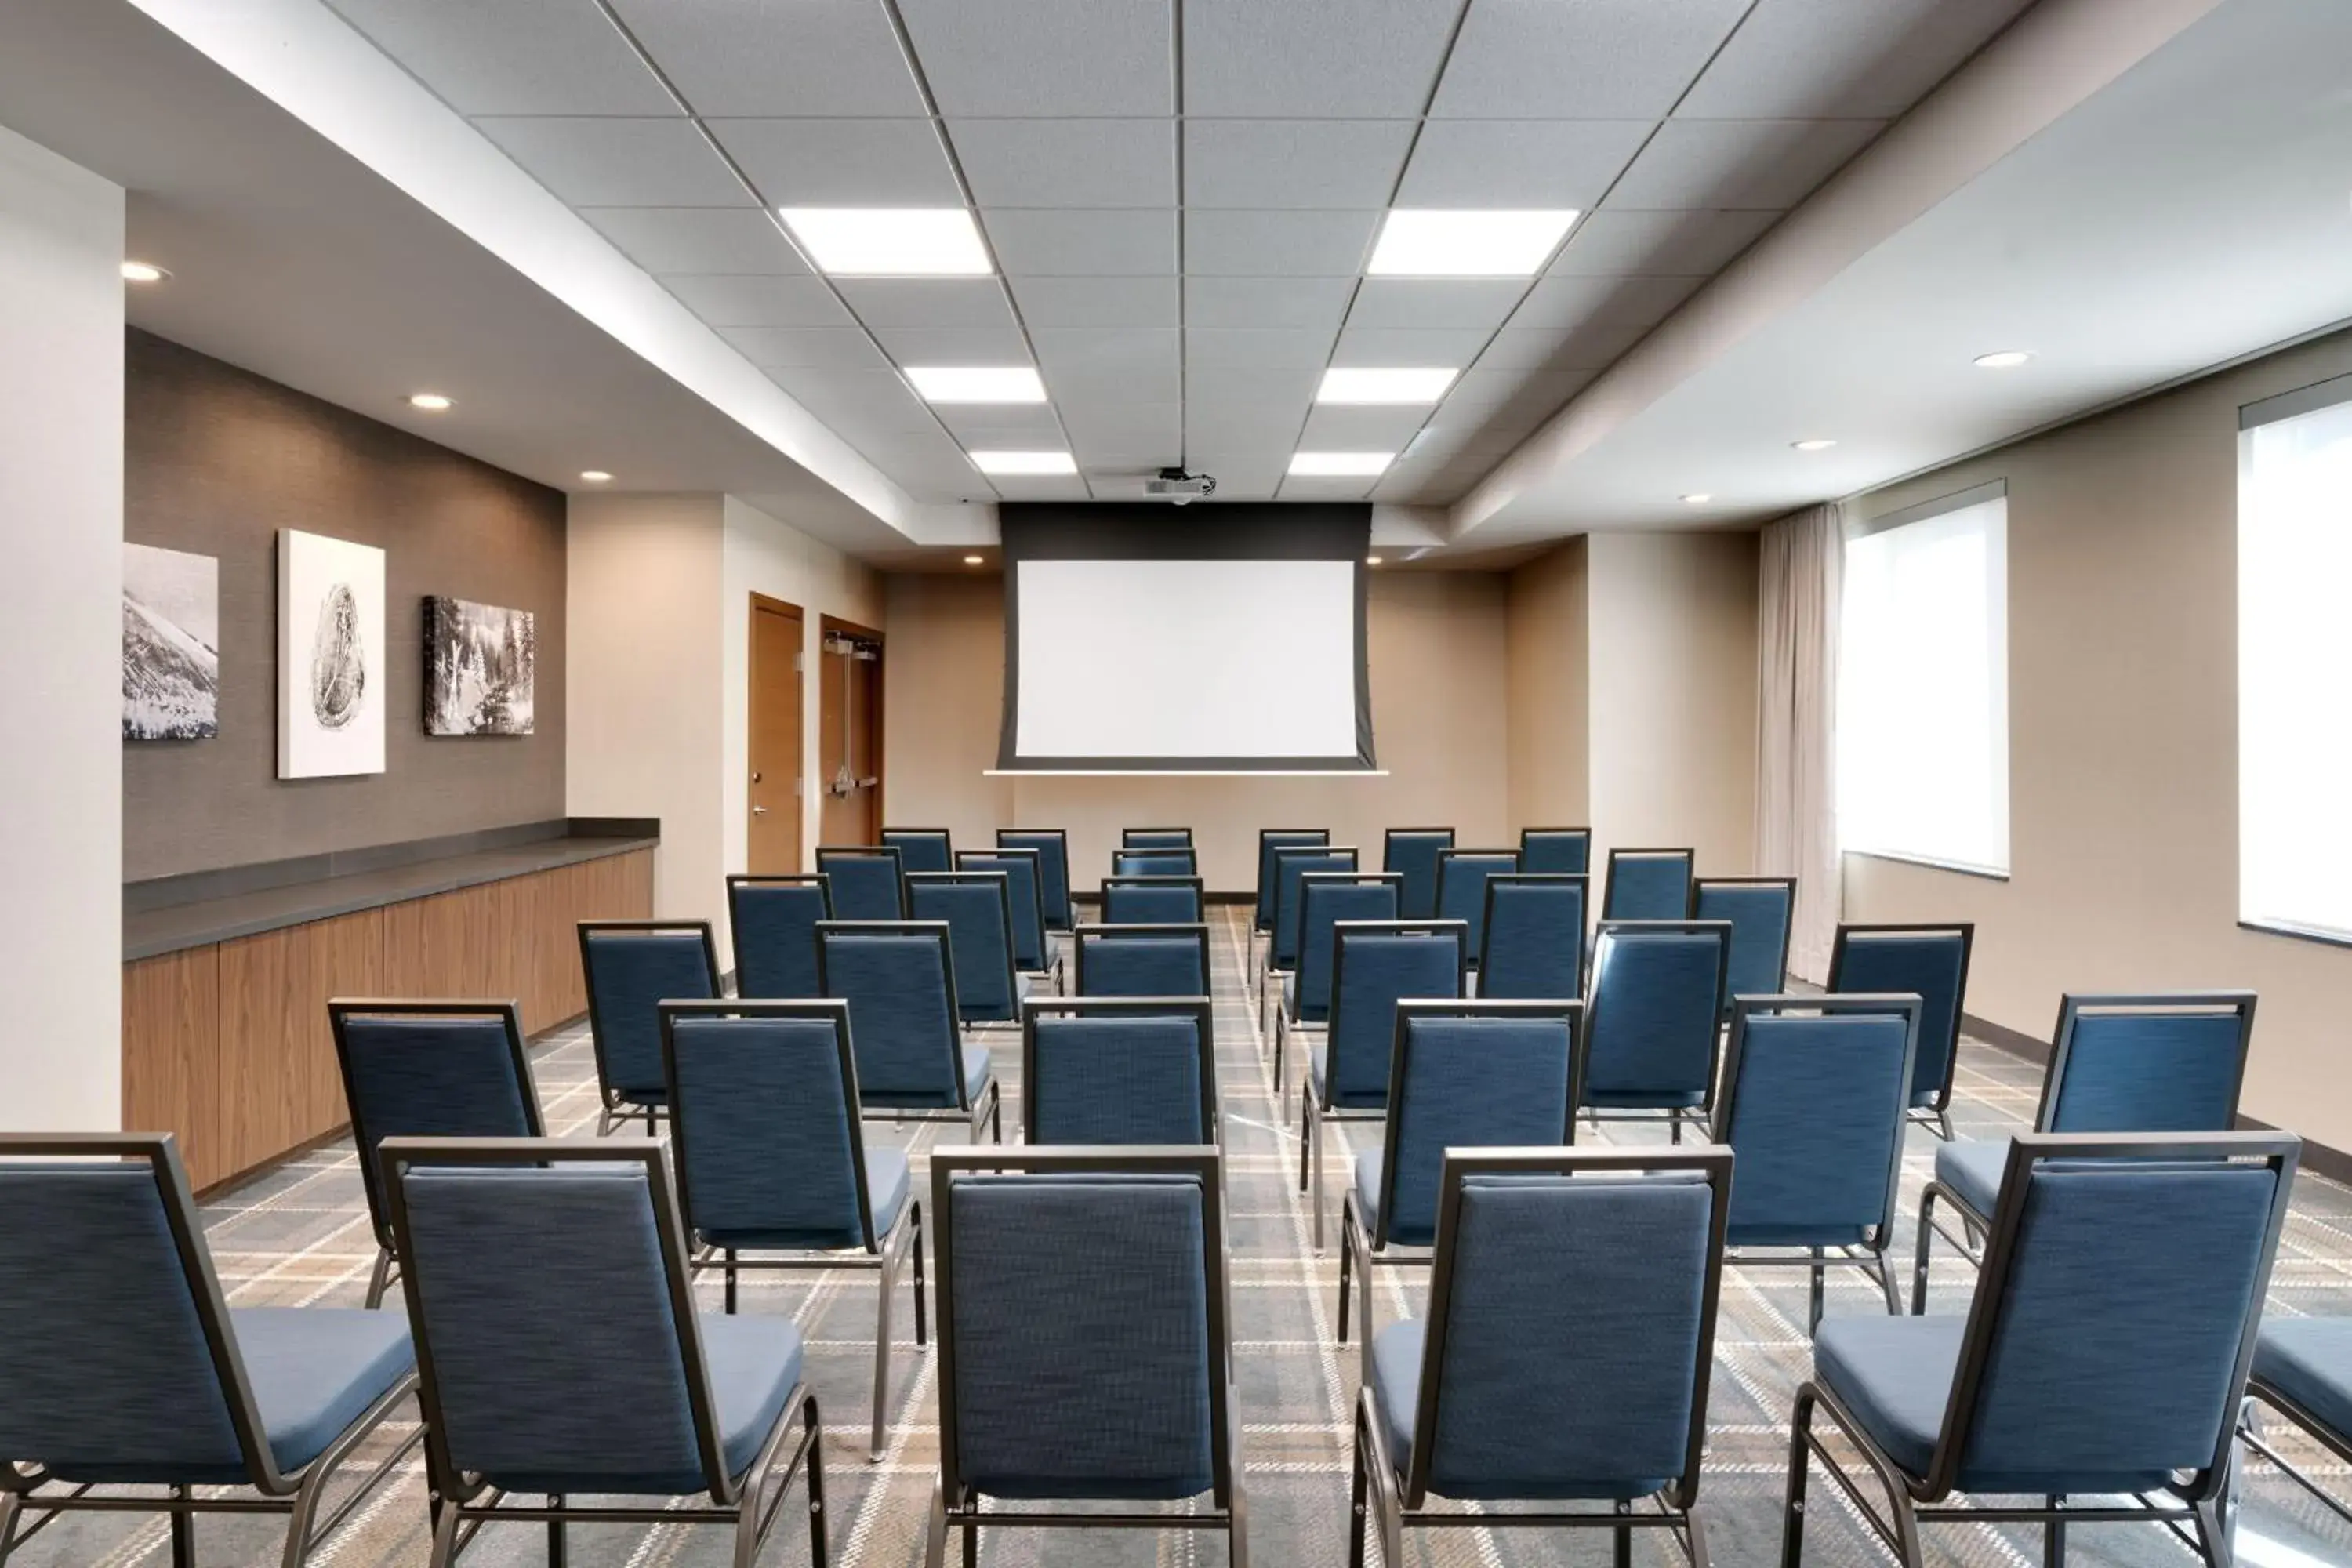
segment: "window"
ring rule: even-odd
[[[2338,382],[2250,406],[2242,414],[2240,443],[2239,584],[2240,919],[2249,923],[2352,939],[2352,813],[2343,784],[2352,771],[2352,731],[2345,713],[2346,668],[2352,640],[2345,600],[2352,583],[2352,384]],[[2336,400],[2314,408],[2314,393]]]
[[[1851,532],[1845,545],[1839,658],[1837,773],[1840,848],[2001,875],[2009,868],[2005,487],[1997,483],[1880,519]]]

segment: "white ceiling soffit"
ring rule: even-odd
[[[2352,58],[2352,8],[2292,0],[2045,0],[1615,364],[1452,509],[1452,544],[1480,549],[1597,529],[1728,526],[1870,487],[2352,319],[2352,219],[2343,148],[2352,144],[2352,96],[2343,92],[2343,61]],[[1995,373],[1973,367],[1977,354],[2020,348],[2036,355],[2023,369]],[[1791,442],[1833,438],[1834,449],[1800,454]]]
[[[875,529],[815,509],[815,530],[853,549],[957,542],[993,531],[982,509],[921,502],[841,437],[476,129],[318,0],[131,0],[142,11],[805,471],[882,526]],[[811,499],[805,482],[784,489],[773,475],[767,493]],[[750,216],[758,211],[739,190],[735,199]],[[559,60],[549,67],[551,79],[568,74]]]

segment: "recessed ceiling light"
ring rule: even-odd
[[[172,276],[167,269],[148,262],[125,259],[121,265],[121,276],[124,280],[135,283],[152,283],[167,279]]]
[[[987,276],[994,271],[971,214],[964,208],[823,208],[786,207],[779,214],[821,272],[837,276]]]
[[[420,392],[410,395],[407,401],[414,407],[421,410],[436,412],[447,410],[454,405],[454,400],[444,395],[427,392]]]
[[[609,482],[613,478],[613,474],[602,470],[591,469],[582,471],[579,476],[580,479],[587,483],[599,484]]]
[[[1695,505],[1707,503],[1714,499],[1710,493],[1700,492],[1685,494],[1680,497],[1681,501]]]
[[[1393,459],[1393,453],[1363,451],[1298,451],[1294,453],[1286,470],[1293,476],[1312,477],[1368,477],[1381,474]]]
[[[1794,449],[1802,452],[1815,452],[1828,449],[1836,446],[1837,442],[1832,438],[1817,438],[1798,439],[1790,444]]]
[[[1391,209],[1386,216],[1367,270],[1372,276],[1413,277],[1531,277],[1540,268],[1579,215],[1575,210],[1497,210]]]
[[[978,554],[969,554],[963,557],[963,563],[969,566],[978,566],[984,563],[984,557]]]
[[[1977,356],[1972,363],[1978,367],[1988,369],[2000,369],[2014,368],[2024,364],[2033,357],[2031,352],[2011,350],[1990,353]]]
[[[1047,395],[1036,370],[1026,366],[992,367],[952,366],[949,367],[909,367],[904,372],[919,395],[931,403],[1045,403]]]
[[[1000,475],[1069,475],[1078,472],[1074,458],[1067,451],[1044,450],[972,450],[968,455],[982,473]]]
[[[1339,405],[1412,405],[1433,403],[1441,398],[1459,373],[1448,368],[1335,368],[1327,369],[1316,395],[1317,403]]]
[[[1378,567],[1383,563],[1383,557],[1377,554],[1367,555],[1366,563],[1370,566]]]

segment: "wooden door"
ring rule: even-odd
[[[791,874],[803,870],[803,616],[798,607],[755,594],[751,595],[748,685],[748,800],[747,870],[755,874]]]
[[[877,632],[828,616],[822,618],[823,646],[820,668],[820,767],[816,786],[823,790],[821,842],[830,845],[877,844],[882,821],[882,749],[880,738],[883,639]]]

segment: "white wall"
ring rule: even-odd
[[[0,1037],[0,1128],[45,1131],[110,1131],[121,1127],[121,681],[124,318],[122,300],[123,191],[0,127],[0,532],[6,540],[9,569],[0,579],[0,667],[9,670],[0,764],[0,994],[8,1003]]]

